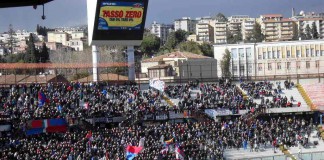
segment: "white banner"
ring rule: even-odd
[[[207,115],[216,121],[216,117],[217,113],[216,110],[212,109],[206,109],[205,112]]]
[[[11,125],[0,125],[0,132],[6,131],[10,131],[11,129]]]
[[[149,82],[149,86],[158,90],[162,92],[164,91],[165,86],[165,82],[158,79],[150,79]]]

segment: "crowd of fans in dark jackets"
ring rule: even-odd
[[[268,81],[264,81],[262,82],[242,82],[239,86],[245,91],[246,91],[247,95],[255,99],[261,99],[261,104],[266,106],[266,108],[274,108],[291,107],[296,106],[300,107],[301,103],[302,102],[296,102],[296,101],[293,96],[289,98],[282,94],[284,89],[281,85],[281,82],[276,82],[276,84],[271,83]],[[286,90],[290,89],[295,86],[293,82],[284,81],[284,86]]]
[[[179,144],[185,155],[185,159],[194,160],[204,159],[209,160],[223,159],[223,153],[225,149],[246,149],[250,147],[250,151],[258,151],[261,146],[272,146],[276,148],[280,144],[291,146],[296,145],[301,142],[306,145],[313,126],[311,119],[289,118],[271,118],[267,120],[257,119],[249,119],[242,117],[219,122],[207,118],[201,122],[173,123],[165,122],[149,126],[135,125],[119,125],[107,128],[91,127],[92,128],[70,130],[65,133],[43,133],[39,135],[28,136],[24,134],[27,120],[51,118],[62,118],[71,117],[81,119],[108,115],[129,117],[136,114],[138,118],[146,114],[173,111],[181,112],[185,110],[199,111],[208,108],[224,108],[233,110],[242,109],[250,109],[256,107],[255,111],[248,113],[253,114],[260,111],[255,103],[249,99],[244,99],[242,92],[228,81],[222,83],[206,84],[192,83],[168,86],[164,91],[167,96],[180,99],[179,105],[173,106],[168,106],[162,102],[163,97],[161,93],[152,89],[142,91],[136,86],[121,86],[95,83],[85,84],[80,83],[58,84],[49,83],[45,86],[38,84],[33,84],[29,86],[12,86],[8,89],[1,89],[0,105],[3,115],[8,115],[7,121],[13,125],[12,130],[0,135],[0,159],[66,159],[71,160],[96,159],[101,160],[110,159],[114,160],[125,159],[125,149],[127,145],[137,146],[141,138],[145,138],[144,150],[134,159],[143,160],[154,159],[158,160],[175,159],[174,144]],[[251,83],[240,86],[252,94],[259,90],[271,90],[271,85],[266,83],[261,85]],[[44,93],[49,102],[39,107],[38,92]],[[192,96],[192,89],[199,89],[196,95]],[[165,142],[172,139],[171,145],[167,146],[167,152]]]

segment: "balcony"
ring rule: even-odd
[[[226,28],[226,26],[224,25],[215,25],[215,28]]]
[[[217,32],[216,31],[215,36],[225,36],[227,34],[223,32]]]
[[[284,27],[280,29],[283,31],[292,31],[293,29],[293,27]]]
[[[266,36],[277,36],[279,34],[275,32],[268,32],[267,31]]]
[[[271,29],[266,29],[266,32],[273,32],[278,30],[275,28],[269,28]]]

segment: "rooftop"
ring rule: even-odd
[[[264,17],[283,17],[283,15],[281,14],[265,14],[260,16]]]
[[[211,57],[208,57],[201,55],[196,54],[188,52],[183,52],[178,51],[174,52],[168,53],[155,57],[146,59],[141,62],[155,62],[164,61],[162,60],[166,58],[170,58],[187,59],[208,59]]]

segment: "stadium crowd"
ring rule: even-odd
[[[251,100],[245,100],[236,86],[228,82],[217,84],[190,84],[170,86],[166,89],[166,94],[171,97],[181,99],[178,106],[168,107],[162,103],[162,95],[158,92],[151,89],[143,92],[134,86],[110,86],[106,84],[93,83],[89,84],[76,83],[62,84],[50,84],[43,86],[36,84],[20,87],[12,85],[8,91],[3,89],[1,93],[1,109],[3,113],[10,116],[10,121],[13,125],[13,130],[0,136],[0,156],[4,159],[66,159],[70,160],[93,159],[125,159],[125,146],[137,146],[140,140],[145,137],[144,150],[135,158],[139,160],[156,159],[177,159],[174,150],[174,145],[179,144],[184,153],[186,159],[192,160],[205,159],[210,160],[223,159],[223,153],[225,149],[233,148],[240,149],[247,149],[250,144],[250,151],[257,151],[262,146],[271,146],[278,147],[277,144],[295,145],[300,142],[307,143],[307,139],[313,126],[311,120],[295,118],[272,118],[268,120],[256,119],[247,119],[243,117],[221,122],[216,122],[212,120],[206,120],[202,122],[193,122],[173,124],[167,122],[150,126],[132,125],[127,127],[123,126],[106,128],[93,128],[86,130],[77,129],[69,130],[65,133],[46,133],[28,136],[24,133],[28,120],[50,118],[67,117],[83,118],[107,115],[115,115],[128,117],[136,113],[141,116],[150,113],[166,112],[171,110],[181,112],[185,109],[198,110],[207,108],[250,109],[257,105]],[[190,96],[193,88],[199,88],[200,92],[195,96]],[[256,110],[248,114],[253,114],[259,111],[257,106]],[[45,103],[39,100],[45,98]]]

